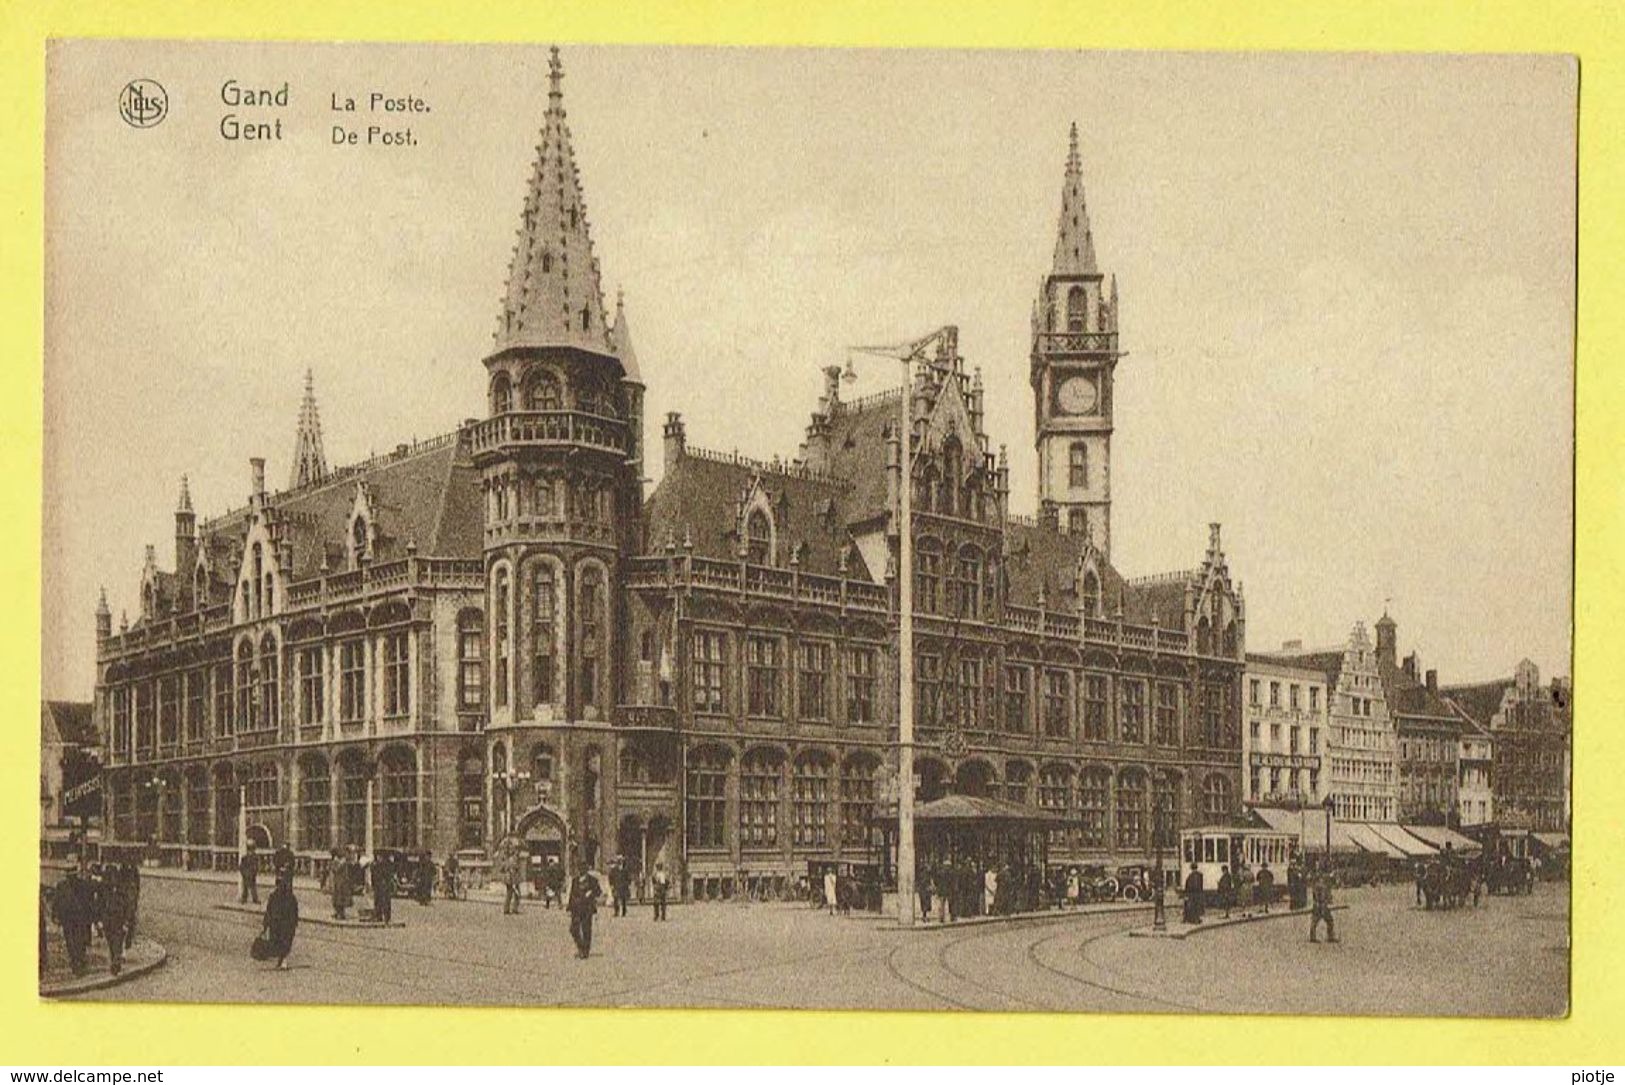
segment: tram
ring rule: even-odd
[[[1298,834],[1266,829],[1218,826],[1182,830],[1181,835],[1181,885],[1194,863],[1203,876],[1204,893],[1211,896],[1216,893],[1222,872],[1242,860],[1255,872],[1266,861],[1276,873],[1277,880],[1283,884],[1289,861],[1301,842]]]

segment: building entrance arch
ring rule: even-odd
[[[539,884],[546,867],[557,864],[569,874],[569,858],[566,847],[568,836],[566,824],[561,814],[545,805],[538,804],[519,816],[514,825],[513,834],[523,841],[529,860],[529,868],[533,881]]]
[[[272,834],[268,826],[262,823],[255,823],[248,826],[246,832],[246,841],[262,851],[269,851],[273,846]]]

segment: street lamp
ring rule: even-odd
[[[912,435],[911,403],[913,364],[927,346],[954,331],[946,326],[910,343],[890,346],[849,347],[848,365],[842,379],[849,381],[857,379],[851,355],[861,354],[892,358],[902,364],[904,378],[900,396],[898,428],[900,465],[899,510],[899,721],[897,885],[898,897],[898,920],[901,927],[912,927],[915,919],[915,861],[913,763],[914,728],[913,710],[913,650]]]
[[[517,785],[532,778],[529,771],[508,769],[493,773],[493,781],[502,784],[504,788],[504,817],[503,836],[508,835],[513,829],[513,794]]]
[[[1334,804],[1334,798],[1329,793],[1322,804],[1325,814],[1325,862],[1328,872],[1331,866],[1331,829]]]
[[[1163,814],[1167,799],[1166,790],[1167,777],[1165,771],[1159,770],[1153,778],[1153,871],[1154,883],[1153,892],[1153,931],[1166,931],[1165,882],[1163,863]]]

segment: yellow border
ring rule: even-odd
[[[1625,794],[1617,785],[1625,711],[1613,675],[1622,647],[1619,590],[1621,452],[1609,426],[1621,424],[1622,230],[1619,193],[1625,191],[1621,8],[1606,2],[1331,0],[1155,0],[1105,5],[1064,0],[988,3],[629,2],[465,3],[336,2],[55,4],[17,0],[0,6],[0,347],[8,394],[0,396],[1,566],[13,601],[0,636],[0,694],[4,699],[0,870],[8,871],[0,927],[0,1061],[41,1065],[230,1063],[247,1058],[306,1063],[585,1061],[800,1062],[1060,1062],[1625,1063],[1625,956],[1617,919],[1625,894]],[[1582,57],[1578,413],[1576,826],[1573,1015],[1561,1022],[1330,1018],[1275,1019],[687,1011],[601,1011],[41,1004],[34,995],[34,726],[38,689],[43,100],[45,39],[69,36],[479,41],[519,41],[1186,49],[1254,49],[1576,53]],[[94,510],[79,510],[85,530],[96,530]]]

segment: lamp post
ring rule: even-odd
[[[913,588],[911,403],[913,363],[926,347],[951,330],[944,327],[910,343],[893,346],[851,347],[843,379],[850,381],[857,379],[850,355],[862,354],[893,358],[903,366],[898,423],[900,470],[899,499],[899,613],[898,830],[897,857],[898,925],[911,928],[915,920],[915,855],[913,761],[914,731]]]
[[[1159,769],[1153,779],[1153,870],[1154,883],[1153,892],[1153,931],[1166,931],[1165,878],[1163,864],[1163,813],[1166,802],[1166,773]]]
[[[1331,829],[1334,804],[1333,796],[1328,794],[1322,805],[1325,813],[1325,864],[1329,872],[1331,864]]]
[[[504,814],[503,835],[507,836],[511,831],[514,823],[513,814],[513,793],[518,784],[531,778],[529,771],[509,769],[493,773],[493,781],[502,785],[504,789]]]

